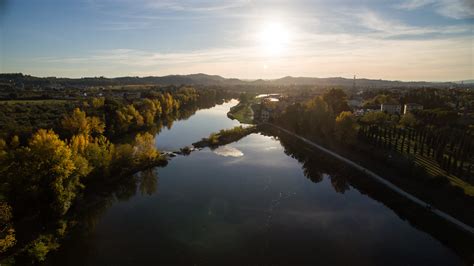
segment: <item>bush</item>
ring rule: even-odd
[[[41,235],[35,240],[27,247],[27,253],[32,257],[38,261],[40,261],[40,262],[45,260],[47,255],[50,251],[56,250],[60,246],[57,242],[54,236],[50,234],[45,234],[47,235]]]

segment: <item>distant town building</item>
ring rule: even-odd
[[[391,114],[400,114],[401,112],[401,105],[397,104],[381,104],[381,111],[384,112]]]
[[[404,114],[409,113],[407,112],[412,112],[414,110],[423,110],[423,105],[422,105],[415,103],[409,103],[404,105]]]

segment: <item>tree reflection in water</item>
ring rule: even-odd
[[[154,170],[156,169],[149,169],[142,171],[139,175],[140,182],[139,189],[141,194],[150,196],[155,193],[156,193],[157,189],[158,180],[157,171]]]
[[[297,160],[302,166],[304,174],[308,179],[315,183],[321,182],[325,176],[330,179],[332,186],[336,192],[343,193],[351,188],[350,187],[348,179],[352,176],[354,171],[350,171],[347,166],[319,152],[309,149],[303,144],[291,136],[286,135],[282,135],[277,138],[285,149],[285,154]],[[269,131],[265,131],[265,133],[270,135],[275,134],[275,132]]]
[[[305,176],[314,183],[318,183],[322,181],[325,176],[328,176],[335,191],[339,193],[343,193],[347,191],[352,187],[358,191],[383,204],[394,211],[401,219],[406,220],[413,226],[429,234],[440,241],[459,255],[467,262],[474,260],[474,254],[473,237],[455,226],[447,223],[427,210],[416,205],[360,172],[332,157],[322,152],[308,148],[308,145],[288,134],[279,132],[273,128],[261,127],[260,131],[263,135],[275,137],[285,149],[285,154],[297,160],[301,163]]]

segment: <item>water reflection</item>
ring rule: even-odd
[[[233,147],[227,146],[221,146],[213,150],[214,153],[221,156],[228,157],[240,157],[244,155],[241,151]]]
[[[232,106],[237,105],[238,101],[236,100],[232,100],[207,109],[202,109],[198,111],[191,117],[187,119],[175,121],[175,123],[165,129],[161,130],[156,137],[157,148],[164,151],[174,151],[191,144],[201,139],[201,138],[209,136],[210,133],[219,131],[220,130],[234,127],[240,124],[237,120],[230,120],[226,115]]]
[[[276,137],[285,149],[285,154],[296,159],[301,163],[305,176],[313,182],[318,183],[328,178],[335,192],[344,194],[353,187],[360,192],[369,196],[373,199],[381,202],[386,206],[396,212],[401,219],[409,221],[411,225],[429,234],[445,244],[460,256],[468,264],[474,261],[474,241],[473,237],[463,231],[452,225],[447,223],[423,208],[413,204],[387,188],[373,181],[354,169],[331,157],[327,156],[323,153],[316,150],[308,149],[306,145],[294,138],[286,134],[282,134],[276,130],[268,128],[263,130],[265,135]]]
[[[158,180],[157,171],[154,169],[148,169],[139,173],[140,181],[139,189],[142,195],[146,195],[150,196],[157,192],[158,186]]]
[[[58,252],[49,264],[60,265],[130,265],[179,264],[247,264],[364,265],[454,265],[461,263],[460,257],[469,262],[473,249],[469,238],[394,194],[341,163],[325,155],[309,149],[293,138],[268,131],[262,134],[252,134],[237,142],[227,145],[217,152],[207,149],[173,158],[168,167],[145,171],[117,182],[100,186],[100,195],[84,200],[84,215],[80,217],[78,231]],[[176,122],[169,134],[190,137],[188,126],[183,124],[190,120]],[[206,125],[193,121],[194,131],[207,131]],[[242,154],[238,159],[223,154],[237,154],[236,150]]]

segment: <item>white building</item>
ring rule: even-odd
[[[404,105],[404,114],[405,114],[414,110],[423,110],[423,105],[418,104],[414,103],[409,103]]]
[[[401,112],[401,105],[397,104],[381,104],[381,111],[384,112],[391,114],[400,114]]]

